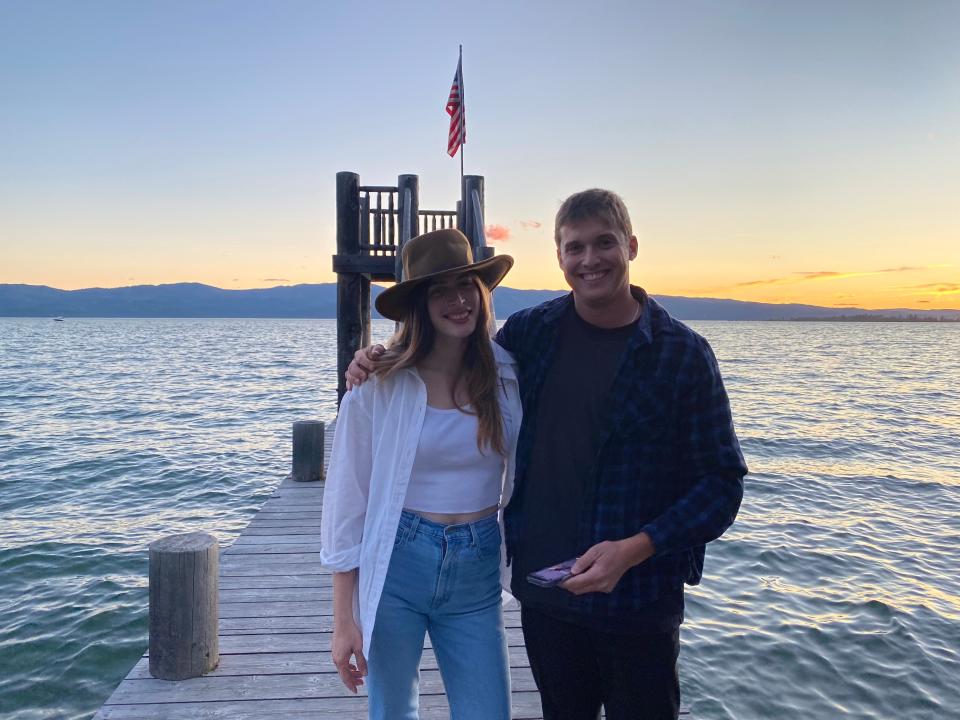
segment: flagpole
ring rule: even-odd
[[[461,141],[460,145],[461,175],[461,187],[463,186],[464,170],[464,150],[465,138],[464,131],[465,109],[465,99],[462,66],[462,43],[459,47],[459,58],[458,67],[460,70],[460,76],[459,80],[460,88],[460,137]]]

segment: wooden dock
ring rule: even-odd
[[[219,574],[219,667],[204,677],[180,681],[157,680],[149,674],[147,654],[142,657],[102,707],[93,720],[181,720],[279,718],[290,720],[335,717],[346,720],[367,718],[366,695],[352,695],[344,688],[329,655],[332,629],[332,577],[320,564],[320,524],[323,486],[321,482],[296,482],[289,478],[282,481],[237,540],[221,552]],[[519,720],[542,719],[540,704],[523,643],[518,609],[514,602],[505,612],[511,669],[513,717]],[[421,666],[420,714],[423,719],[449,718],[449,710],[435,658],[428,639]],[[329,444],[334,432],[330,427],[326,435],[329,456]]]

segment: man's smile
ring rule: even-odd
[[[607,274],[607,271],[596,271],[581,273],[580,276],[582,280],[589,281],[593,281],[599,279],[603,277]]]

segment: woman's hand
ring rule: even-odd
[[[363,641],[361,632],[355,621],[351,618],[342,622],[336,622],[333,634],[331,652],[333,661],[344,684],[355,695],[359,686],[364,684],[363,678],[367,673],[367,665],[362,650]],[[351,657],[355,657],[355,664],[351,662]]]

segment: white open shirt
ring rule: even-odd
[[[375,377],[344,395],[340,406],[325,485],[321,526],[321,564],[336,573],[359,568],[359,583],[354,599],[354,615],[362,631],[364,653],[370,648],[374,622],[392,552],[426,409],[426,387],[414,368],[404,368],[384,382]],[[517,440],[522,416],[515,362],[507,351],[491,342],[499,376],[498,395],[504,425],[507,454],[503,475],[499,519],[503,536],[503,508],[512,495]],[[508,590],[510,581],[503,544],[501,550],[501,583]]]

